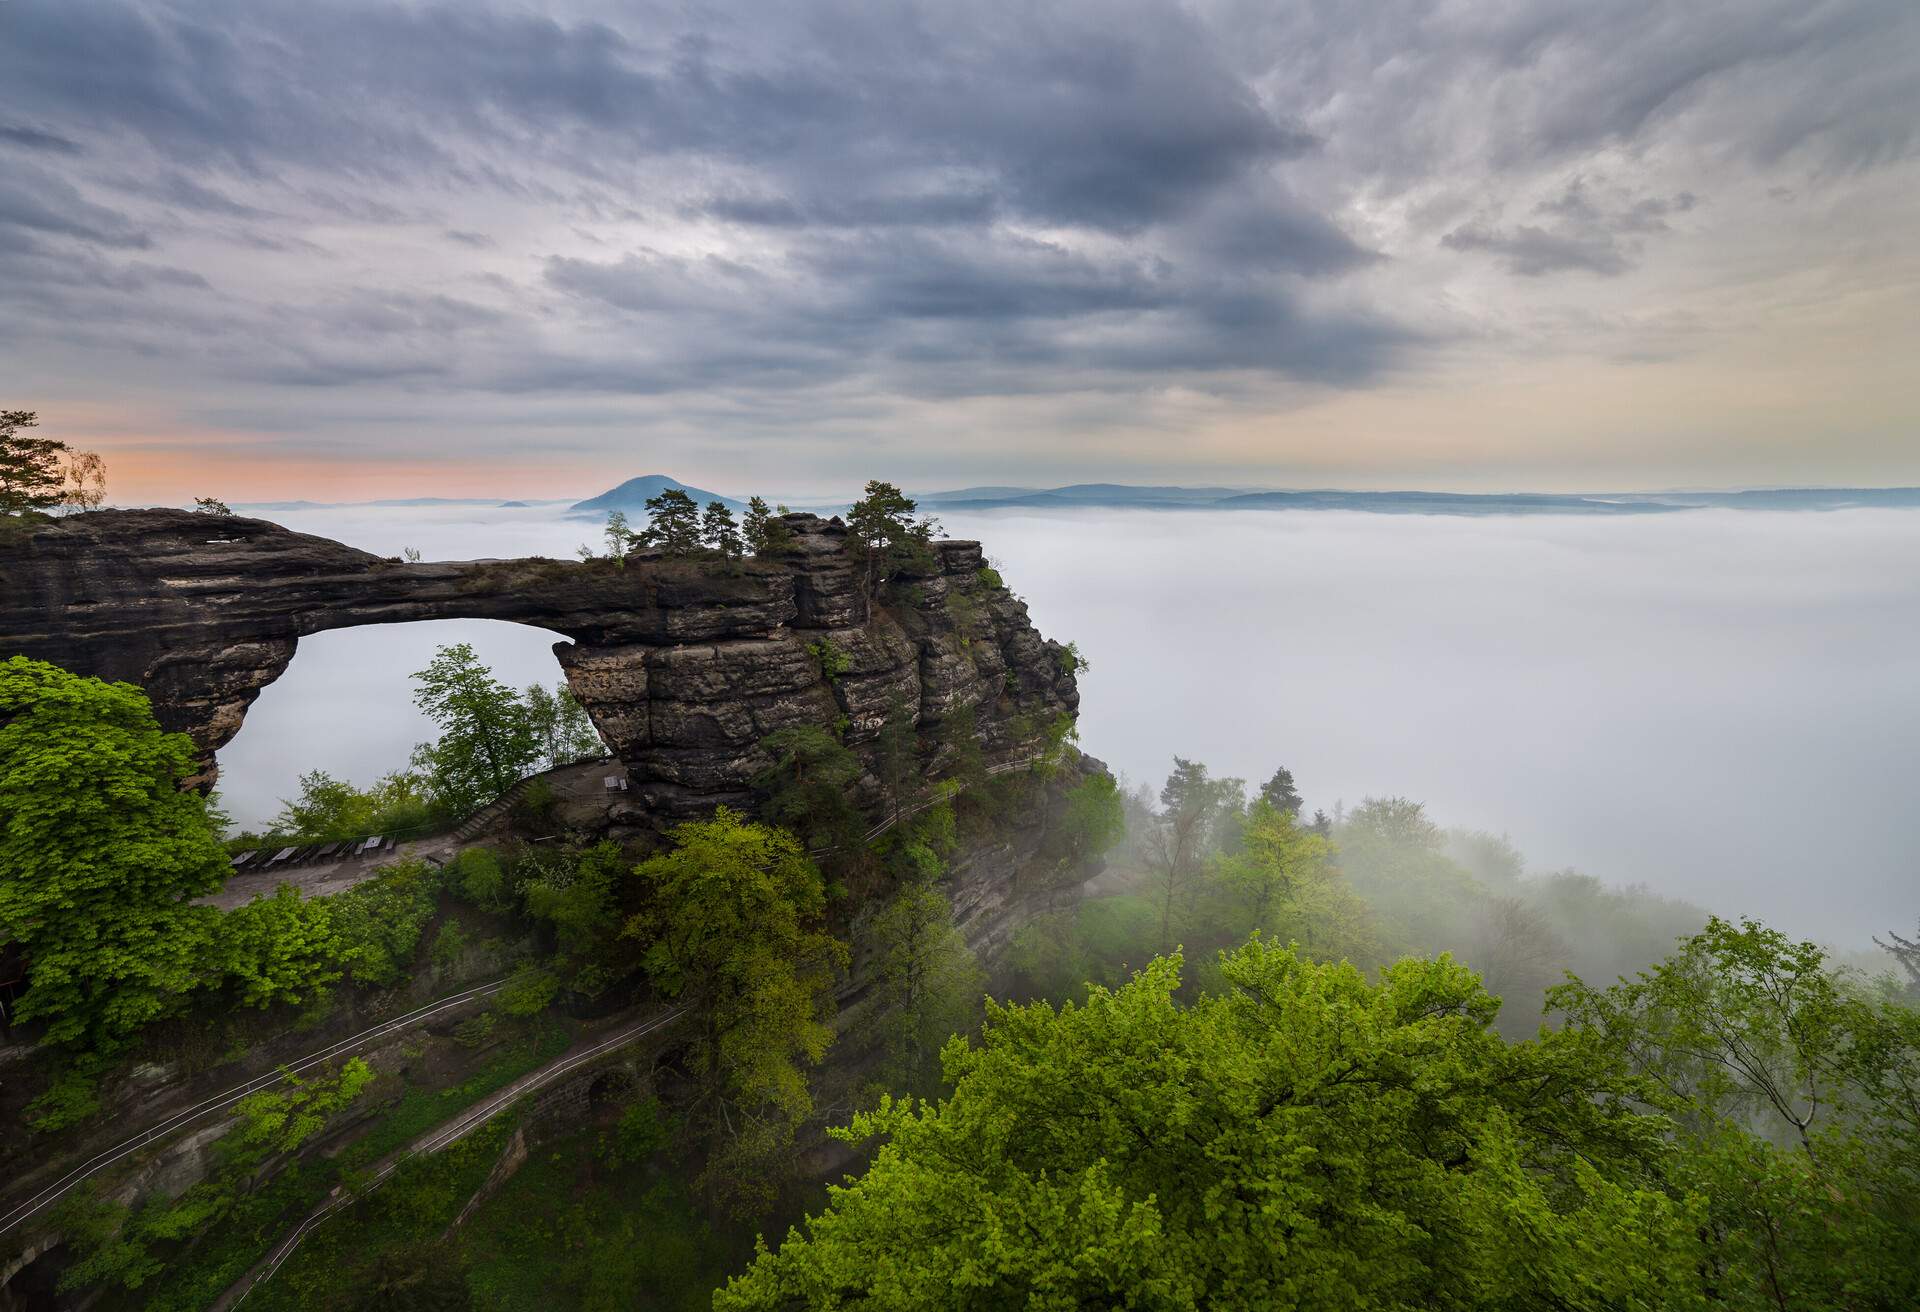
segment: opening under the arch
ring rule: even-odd
[[[533,626],[490,620],[437,620],[333,630],[302,638],[287,672],[260,693],[238,734],[217,753],[219,798],[239,829],[260,829],[280,811],[283,800],[298,794],[300,776],[317,769],[365,788],[386,773],[405,768],[414,746],[437,736],[435,725],[415,706],[413,674],[427,666],[441,646],[468,643],[499,680],[519,690],[536,683],[552,688],[564,678],[551,647],[566,636]]]

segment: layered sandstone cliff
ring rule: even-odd
[[[190,734],[207,760],[238,731],[247,707],[287,666],[302,635],[359,625],[443,618],[486,618],[528,623],[568,636],[554,647],[569,683],[609,745],[627,766],[637,808],[663,820],[748,799],[747,779],[766,762],[760,742],[779,729],[808,723],[835,730],[872,768],[875,738],[891,710],[911,715],[930,745],[953,714],[968,708],[988,766],[1024,760],[1035,751],[1040,725],[1077,711],[1078,693],[1066,651],[1035,632],[1023,603],[985,573],[977,542],[937,542],[929,569],[892,580],[881,602],[868,599],[838,520],[788,515],[796,546],[778,558],[724,562],[630,558],[626,564],[538,559],[417,563],[387,559],[260,520],[157,510],[95,512],[59,519],[0,543],[0,660],[18,653],[148,690],[163,726]],[[868,802],[878,791],[871,777],[860,791]]]

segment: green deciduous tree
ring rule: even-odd
[[[1601,991],[1575,980],[1552,991],[1549,1003],[1564,1014],[1569,1030],[1597,1038],[1648,1079],[1653,1103],[1674,1118],[1681,1147],[1676,1173],[1681,1186],[1706,1197],[1712,1284],[1724,1301],[1738,1308],[1900,1308],[1920,1305],[1920,1208],[1920,1012],[1865,995],[1832,970],[1821,949],[1748,920],[1737,926],[1714,918],[1655,968]]]
[[[1235,850],[1218,858],[1215,871],[1233,905],[1228,920],[1239,936],[1255,929],[1280,941],[1291,941],[1314,959],[1372,961],[1379,951],[1368,906],[1348,886],[1331,860],[1331,847],[1326,839],[1298,825],[1294,813],[1271,805],[1263,798],[1254,804]]]
[[[197,767],[188,737],[160,731],[146,694],[132,685],[76,676],[49,664],[16,657],[0,665],[0,943],[16,944],[27,960],[29,985],[18,1018],[46,1020],[49,1043],[111,1046],[176,1007],[201,976],[203,947],[216,913],[192,901],[220,887],[230,867],[200,796],[179,786]]]
[[[332,923],[332,903],[326,899],[304,900],[293,886],[282,886],[271,896],[260,897],[223,915],[213,947],[220,976],[237,992],[238,1003],[259,1008],[283,1002],[305,1004],[324,994],[328,987],[342,977],[342,945]]]
[[[593,997],[635,968],[630,952],[622,950],[618,940],[623,926],[619,889],[628,870],[618,844],[606,840],[589,848],[548,855],[529,854],[522,867],[529,872],[521,885],[521,895],[528,915],[552,928],[562,967],[575,991]]]
[[[550,689],[540,684],[529,685],[522,694],[536,746],[537,764],[542,768],[550,768],[604,756],[607,750],[586,712],[563,680]]]
[[[645,945],[644,965],[659,992],[688,1008],[694,1067],[707,1127],[725,1132],[704,1180],[709,1191],[736,1207],[763,1204],[774,1160],[812,1108],[805,1068],[819,1062],[832,1038],[832,986],[847,951],[823,930],[824,886],[819,872],[791,834],[749,821],[723,807],[710,820],[686,822],[673,830],[673,848],[636,868],[646,900],[624,931]]]
[[[513,690],[495,678],[467,643],[441,647],[430,665],[415,674],[416,704],[441,728],[441,738],[416,750],[416,763],[425,766],[435,792],[452,814],[464,814],[498,797],[529,771],[540,757],[530,712]]]
[[[1508,1046],[1488,1025],[1496,1004],[1451,960],[1399,962],[1374,986],[1351,964],[1314,964],[1257,941],[1222,961],[1226,992],[1179,1005],[1179,958],[1160,959],[1118,992],[1094,990],[1084,1006],[990,1007],[982,1043],[952,1042],[944,1055],[953,1095],[935,1105],[888,1101],[840,1134],[851,1142],[881,1141],[871,1167],[715,1298],[721,1312],[798,1307],[888,1310],[967,1307],[1324,1309],[1697,1307],[1695,1214],[1655,1186],[1660,1120],[1626,1111],[1617,1098],[1625,1078],[1603,1050],[1574,1038]]]

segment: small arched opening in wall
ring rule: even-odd
[[[622,1105],[632,1100],[640,1090],[640,1081],[634,1070],[624,1066],[617,1066],[596,1073],[589,1084],[587,1100],[590,1110],[611,1105]]]
[[[425,668],[441,648],[465,642],[501,683],[522,692],[535,683],[553,690],[565,680],[552,648],[566,636],[534,626],[503,621],[461,619],[356,626],[302,637],[290,666],[249,707],[240,731],[217,754],[219,799],[238,830],[264,831],[288,799],[299,796],[302,776],[318,770],[364,790],[391,772],[406,770],[415,745],[433,741],[441,731],[415,704],[415,673]]]

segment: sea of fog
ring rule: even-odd
[[[1256,783],[1284,763],[1312,808],[1394,793],[1421,800],[1440,822],[1509,833],[1537,870],[1575,867],[1617,883],[1637,882],[1849,946],[1920,914],[1920,510],[1777,513],[1714,511],[1623,518],[1394,516],[1337,512],[1097,512],[945,514],[951,536],[980,538],[1047,636],[1076,641],[1092,665],[1082,681],[1082,745],[1131,782],[1159,784],[1176,752]],[[409,678],[443,642],[469,641],[515,685],[559,679],[550,633],[493,621],[448,621],[326,633],[303,640],[287,675],[265,691],[220,759],[222,798],[241,822],[261,821],[316,767],[364,783],[401,764],[431,728],[412,706]],[[431,559],[570,553],[596,529],[549,509],[347,507],[275,513],[271,519],[388,555],[416,546]]]

